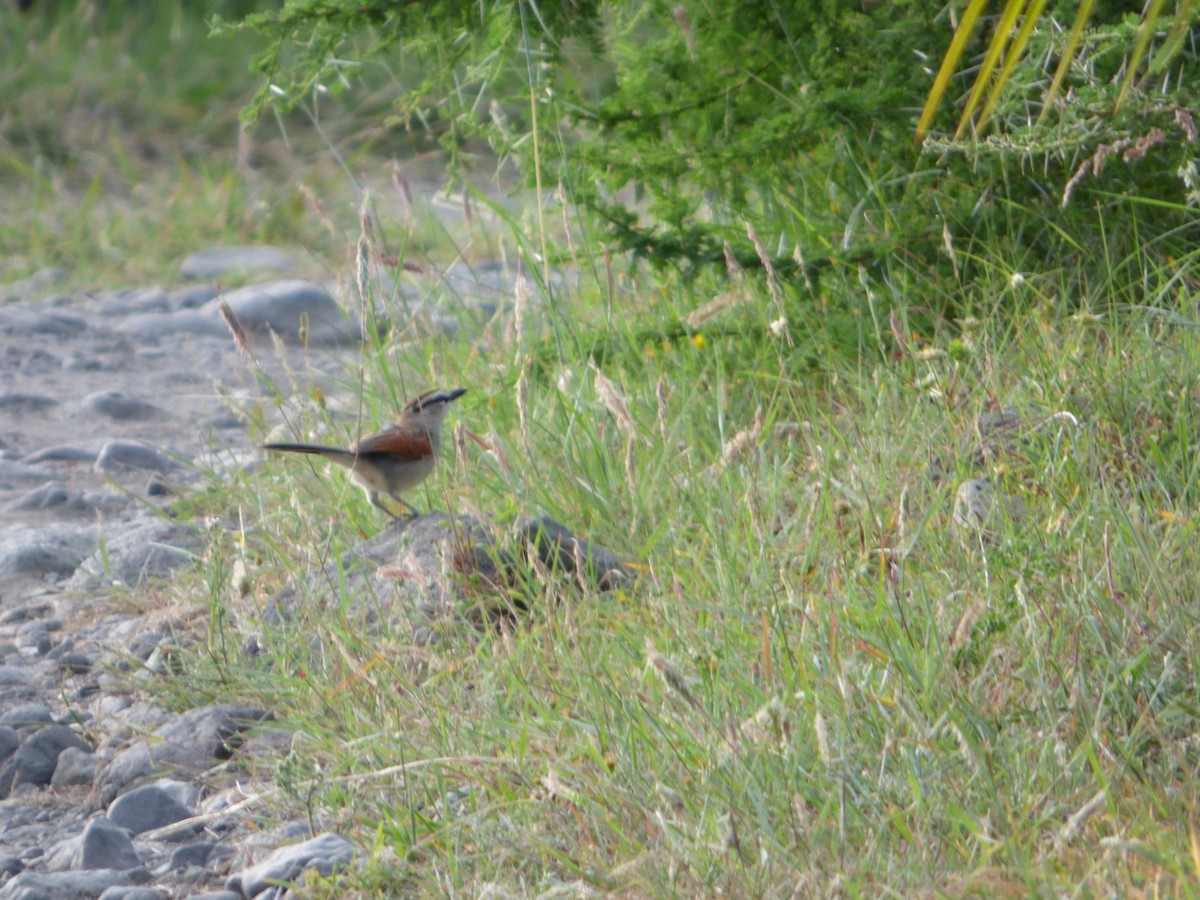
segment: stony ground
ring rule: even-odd
[[[282,896],[265,879],[295,879],[305,868],[351,864],[357,850],[344,836],[315,833],[309,821],[278,824],[252,818],[261,811],[248,795],[244,761],[286,749],[290,736],[270,727],[271,711],[220,704],[170,712],[134,686],[169,664],[169,648],[187,624],[132,597],[153,598],[154,585],[193,561],[203,539],[171,516],[172,503],[204,478],[255,462],[240,409],[262,393],[254,372],[239,354],[213,299],[216,281],[233,269],[255,273],[255,285],[223,295],[252,336],[274,330],[317,379],[340,370],[354,350],[359,328],[322,285],[298,278],[294,261],[278,250],[214,249],[185,261],[178,286],[55,295],[55,272],[0,287],[0,884],[0,898],[125,898]],[[470,286],[470,298],[485,318],[513,279],[488,266],[440,278],[442,285]]]

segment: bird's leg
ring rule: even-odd
[[[383,511],[392,518],[398,520],[400,517],[392,511],[382,502],[382,498],[378,492],[368,492],[368,498],[370,503]]]
[[[420,515],[419,511],[405,501],[399,496],[392,493],[391,497],[398,503],[406,508],[411,513],[410,518],[415,518]]]

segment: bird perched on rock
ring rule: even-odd
[[[264,450],[318,455],[348,469],[351,481],[363,489],[371,503],[394,518],[400,518],[381,502],[384,495],[390,496],[416,516],[418,511],[401,498],[401,494],[425,480],[434,470],[441,442],[441,428],[450,403],[465,393],[465,388],[448,390],[435,389],[421,394],[406,405],[393,425],[364,437],[346,449],[302,443],[269,443],[262,446]]]

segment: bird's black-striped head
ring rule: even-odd
[[[438,407],[445,408],[453,401],[466,393],[466,389],[459,388],[447,390],[436,389],[423,393],[409,402],[403,411],[410,413],[430,412]]]

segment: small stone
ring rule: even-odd
[[[166,415],[165,411],[156,406],[126,392],[117,390],[109,390],[91,394],[84,398],[82,404],[85,409],[119,421],[141,421],[164,418]]]
[[[118,797],[109,807],[108,816],[113,822],[128,830],[133,835],[172,824],[191,817],[192,813],[163,783],[151,783],[132,790]]]
[[[71,860],[70,869],[108,869],[127,870],[138,866],[141,862],[126,831],[104,816],[93,819],[88,823],[79,839],[78,847]]]
[[[195,557],[191,550],[199,549],[199,537],[186,526],[168,519],[153,517],[123,522],[106,528],[104,552],[96,552],[82,562],[68,586],[72,589],[87,589],[114,582],[135,586],[150,578],[164,577],[177,569],[192,563]]]
[[[13,856],[0,857],[0,877],[10,878],[24,870],[25,864],[19,857]]]
[[[0,763],[7,759],[17,750],[21,743],[20,738],[15,729],[9,726],[0,726]]]
[[[155,888],[132,886],[123,886],[113,885],[108,888],[99,896],[98,900],[168,900],[169,896],[165,891]]]
[[[139,867],[124,871],[109,869],[44,873],[25,870],[7,883],[0,892],[0,898],[16,900],[94,900],[111,886],[147,884],[154,878],[146,867]]]
[[[53,445],[31,453],[23,457],[21,461],[25,464],[32,465],[47,462],[76,462],[93,464],[102,448],[107,442],[104,438],[76,443]]]
[[[87,321],[81,317],[48,308],[43,304],[36,304],[32,306],[14,305],[0,310],[0,328],[13,334],[17,334],[26,339],[35,335],[63,338],[74,337],[86,331],[89,327]]]
[[[91,751],[89,745],[67,726],[53,725],[41,729],[25,740],[17,750],[0,765],[0,798],[8,796],[11,790],[22,784],[41,786],[49,784],[55,770],[60,753],[69,746]]]
[[[60,754],[50,784],[56,789],[79,785],[89,785],[93,783],[98,765],[98,760],[94,753],[74,747],[67,747]]]
[[[206,842],[197,842],[178,847],[172,854],[169,864],[169,870],[185,869],[192,866],[205,867],[217,844]]]
[[[0,411],[12,413],[38,413],[57,405],[59,401],[54,398],[44,395],[13,392],[0,393]]]
[[[261,709],[230,704],[215,704],[185,712],[158,728],[151,740],[136,743],[118,753],[97,778],[96,790],[101,802],[108,803],[134,783],[166,768],[181,772],[187,778],[208,770],[217,761],[228,759],[242,740],[241,733],[270,715]]]
[[[34,673],[27,668],[20,667],[12,665],[0,665],[0,687],[24,686],[30,684],[34,679]]]
[[[100,474],[124,468],[132,468],[164,472],[178,468],[178,463],[159,450],[146,444],[134,441],[114,440],[105,444],[97,456],[93,468],[96,473]]]
[[[588,581],[596,585],[602,590],[610,590],[629,577],[616,555],[606,548],[578,537],[567,527],[549,516],[540,516],[526,522],[519,530],[517,538],[532,546],[541,562],[550,568],[574,573],[581,562]]]
[[[195,309],[203,306],[220,295],[220,288],[211,284],[204,284],[177,289],[169,294],[169,305],[172,310]]]
[[[13,728],[20,728],[30,725],[53,724],[54,720],[50,709],[41,703],[24,703],[6,710],[0,714],[0,725],[9,726]]]
[[[64,653],[59,659],[59,663],[64,672],[73,675],[80,675],[88,673],[96,663],[97,657],[93,654],[81,652]]]
[[[307,868],[315,868],[322,877],[327,877],[337,869],[347,866],[354,858],[354,845],[342,836],[332,833],[325,833],[307,841],[279,848],[270,854],[262,862],[229,877],[224,885],[227,890],[238,892],[244,897],[255,897],[276,882],[294,882]]]
[[[94,528],[59,524],[36,526],[27,524],[10,527],[0,532],[0,574],[52,573],[65,575],[74,572],[79,565],[96,547],[96,533]]]

